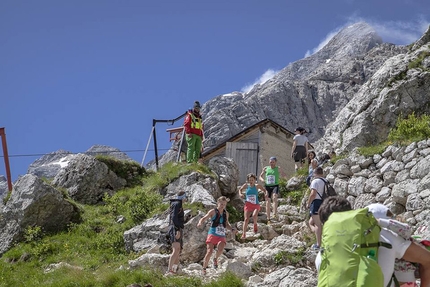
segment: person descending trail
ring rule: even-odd
[[[256,183],[257,179],[256,175],[252,173],[247,175],[247,182],[239,188],[239,194],[241,198],[245,197],[244,216],[243,233],[241,239],[246,239],[246,233],[250,219],[251,214],[253,218],[254,229],[254,233],[258,233],[258,226],[257,221],[258,213],[261,208],[258,199],[258,189],[262,190],[265,194],[266,198],[268,195],[267,190],[261,185]],[[242,193],[246,189],[245,195]]]
[[[265,166],[262,171],[259,178],[263,182],[265,182],[265,188],[267,191],[267,195],[265,199],[266,203],[267,224],[271,224],[271,201],[273,197],[273,217],[277,219],[278,196],[280,192],[279,188],[279,184],[280,176],[281,174],[284,178],[285,175],[279,166],[276,166],[277,161],[276,157],[272,156],[269,160],[269,166]]]
[[[205,275],[207,266],[216,245],[217,249],[214,258],[213,265],[216,270],[218,267],[218,260],[219,256],[223,253],[224,248],[226,244],[226,229],[230,229],[233,233],[237,232],[236,229],[231,226],[228,219],[229,215],[226,210],[226,206],[229,200],[229,199],[224,196],[220,196],[217,201],[217,207],[211,210],[203,217],[198,221],[197,227],[201,227],[206,220],[210,218],[212,222],[206,241],[207,247],[207,251],[203,261],[203,275]]]

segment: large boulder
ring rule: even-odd
[[[217,174],[218,179],[218,183],[221,190],[221,194],[230,198],[237,194],[237,188],[239,180],[239,171],[237,166],[233,159],[224,157],[214,157],[209,161],[208,166],[215,174]]]
[[[174,198],[178,191],[186,191],[188,199],[191,203],[196,202],[200,202],[207,208],[212,208],[216,206],[216,199],[221,196],[221,192],[219,187],[214,180],[210,175],[203,174],[199,172],[192,172],[192,173],[184,175],[172,181],[171,183],[161,190],[161,194],[165,196],[166,200],[169,198]]]
[[[27,174],[18,179],[15,185],[10,197],[1,210],[0,223],[0,255],[9,249],[14,242],[18,242],[24,239],[23,235],[28,227],[41,227],[43,232],[56,232],[65,230],[71,222],[80,222],[80,216],[78,208],[69,201],[65,197],[61,192],[34,175]]]
[[[78,154],[69,162],[68,166],[61,170],[55,177],[52,183],[56,186],[67,189],[70,196],[75,200],[81,203],[88,204],[96,204],[101,202],[105,193],[112,195],[116,191],[125,187],[126,185],[126,180],[117,176],[113,171],[109,170],[107,165],[95,159],[95,157],[83,154]]]
[[[85,153],[85,154],[94,156],[99,155],[103,155],[113,157],[119,160],[134,161],[134,160],[130,158],[127,154],[121,151],[117,148],[112,147],[104,145],[94,145],[88,149]]]
[[[47,154],[38,159],[31,164],[28,169],[27,173],[35,175],[42,178],[52,179],[58,174],[60,170],[67,166],[69,162],[75,155],[68,151],[59,149],[60,150]]]

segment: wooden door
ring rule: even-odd
[[[255,173],[258,179],[258,174],[256,174],[258,172],[258,143],[248,142],[227,142],[226,147],[226,157],[233,159],[237,165],[239,170],[239,185],[240,185],[246,182],[246,175],[250,173]]]

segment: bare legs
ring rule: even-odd
[[[250,211],[245,211],[244,216],[244,220],[242,237],[240,238],[245,239],[246,237],[246,233],[250,219],[251,213]],[[256,208],[252,213],[254,228],[254,232],[257,233],[258,231],[258,227],[257,223],[258,217],[258,211]]]
[[[203,269],[204,271],[207,267],[210,259],[214,250],[214,244],[212,243],[208,243],[207,246],[207,250],[206,254],[204,258],[203,265]],[[217,245],[217,250],[215,254],[214,261],[216,263],[219,257],[223,252],[224,248],[226,244],[225,242],[219,242]],[[215,265],[214,267],[216,268]]]
[[[267,219],[269,222],[271,218],[270,214],[271,216],[271,201],[269,197],[266,197],[266,211]]]
[[[312,218],[313,224],[313,228],[316,236],[317,244],[320,248],[321,244],[322,230],[322,227],[321,222],[318,214],[314,215],[312,215],[311,220]],[[310,220],[310,225],[312,226]],[[311,228],[312,230],[312,227]]]
[[[169,259],[168,271],[172,271],[176,272],[176,270],[173,270],[173,265],[178,265],[179,263],[179,259],[180,255],[181,247],[179,242],[176,242],[172,243],[172,253]]]
[[[270,221],[271,219],[271,212],[272,200],[269,198],[271,197],[266,197],[266,210],[267,220]],[[277,216],[278,200],[278,194],[274,193],[273,192],[272,198],[273,196],[273,216],[275,217]]]

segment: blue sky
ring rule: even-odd
[[[216,96],[236,91],[245,91],[255,83],[266,80],[285,66],[315,52],[343,26],[364,20],[375,28],[384,41],[399,44],[410,44],[423,34],[430,22],[430,0],[395,0],[385,1],[363,0],[300,1],[274,0],[219,0],[215,1],[195,0],[138,0],[117,1],[109,0],[62,1],[54,0],[1,0],[0,5],[0,126],[5,128],[13,180],[26,173],[29,165],[44,154],[62,149],[77,153],[85,151],[95,144],[107,145],[126,151],[128,155],[140,163],[150,135],[153,119],[173,119],[185,112],[197,100],[203,103]],[[158,145],[161,153],[170,146],[166,129],[173,127],[159,122],[156,127]],[[152,142],[145,162],[153,158]],[[3,158],[0,158],[0,175],[5,173]],[[181,119],[174,127],[183,124]]]

